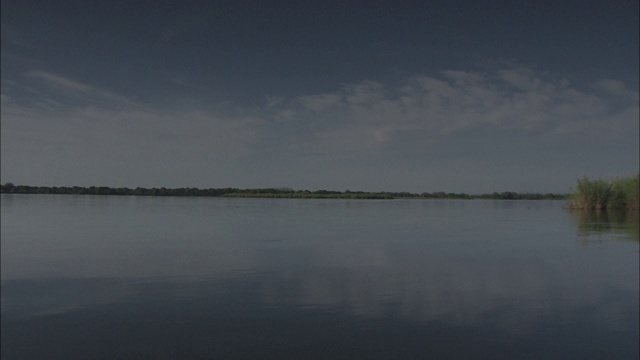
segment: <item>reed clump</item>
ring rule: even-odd
[[[570,198],[570,207],[576,209],[591,209],[595,210],[610,209],[627,209],[638,210],[640,202],[640,173],[638,175],[626,178],[618,178],[611,181],[600,179],[592,180],[586,177],[577,180],[577,187],[575,192]]]

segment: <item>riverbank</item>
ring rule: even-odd
[[[318,190],[314,191],[304,190],[296,190],[284,188],[279,189],[273,188],[255,189],[221,188],[200,189],[196,188],[144,188],[138,187],[133,189],[124,187],[117,188],[100,186],[82,187],[77,186],[67,187],[58,187],[15,185],[8,183],[0,186],[0,193],[31,194],[95,195],[144,196],[236,197],[253,198],[296,198],[303,199],[307,198],[350,199],[488,199],[511,200],[562,200],[568,198],[568,194],[536,193],[497,192],[486,194],[477,194],[434,192],[413,193],[409,192],[386,192],[340,191]]]

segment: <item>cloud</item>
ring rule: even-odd
[[[28,77],[43,80],[45,84],[30,84],[32,97],[27,101],[2,93],[2,168],[9,176],[19,170],[34,177],[47,179],[44,183],[68,183],[69,180],[55,180],[70,176],[91,184],[123,184],[141,186],[145,184],[167,186],[182,176],[187,183],[198,173],[210,173],[250,154],[251,144],[255,142],[261,119],[250,115],[230,116],[196,109],[187,111],[178,110],[172,111],[154,109],[95,87],[83,84],[54,74],[36,71],[28,73]],[[174,180],[154,183],[153,178]]]
[[[80,108],[88,106],[95,106],[110,109],[142,108],[143,105],[125,97],[69,78],[61,75],[41,70],[32,70],[26,73],[26,88],[32,95],[29,101],[34,105],[52,111],[67,111],[71,108]]]
[[[556,79],[520,65],[489,71],[444,70],[435,75],[417,75],[400,79],[393,83],[383,83],[369,80],[340,86],[335,92],[303,95],[289,99],[276,96],[268,97],[258,110],[241,111],[242,115],[223,115],[196,109],[167,114],[97,88],[59,75],[39,70],[30,71],[27,75],[66,92],[41,88],[37,107],[43,112],[53,109],[60,110],[57,116],[73,121],[107,124],[117,122],[135,127],[140,125],[149,129],[141,135],[145,140],[154,135],[186,141],[187,134],[197,139],[204,134],[227,134],[216,142],[233,149],[229,136],[240,139],[237,143],[245,145],[245,150],[232,153],[246,153],[253,143],[261,141],[266,146],[271,142],[273,147],[292,150],[299,154],[373,153],[388,150],[398,146],[417,146],[416,151],[432,144],[445,141],[448,137],[478,129],[508,130],[532,134],[542,139],[579,137],[586,141],[596,139],[615,139],[637,128],[638,93],[627,88],[619,81],[603,80],[594,84],[591,90],[576,89],[563,79]],[[3,113],[31,111],[29,116],[45,118],[51,114],[34,114],[35,108],[19,107],[14,104],[3,109]],[[268,118],[275,119],[281,134],[275,134],[266,124]],[[8,94],[3,94],[3,103],[14,99]]]
[[[120,157],[136,156],[150,159],[156,156],[168,159],[188,160],[190,158],[209,159],[211,163],[225,159],[230,160],[246,155],[256,136],[256,126],[260,123],[260,119],[251,117],[235,117],[231,118],[198,111],[168,113],[134,109],[112,110],[91,106],[74,108],[61,114],[55,114],[39,109],[29,109],[14,105],[2,109],[3,116],[2,129],[7,135],[7,143],[30,142],[32,147],[48,144],[72,151],[84,151],[84,155],[88,156],[101,154],[107,156],[116,155]]]
[[[613,139],[637,127],[638,93],[628,89],[619,81],[608,80],[597,82],[593,91],[576,89],[563,79],[555,79],[523,66],[513,66],[493,71],[441,71],[438,76],[418,75],[402,79],[393,84],[386,84],[370,81],[344,85],[334,93],[301,96],[296,99],[300,106],[287,109],[292,119],[303,117],[313,123],[315,141],[306,146],[316,152],[322,149],[327,152],[356,151],[360,150],[368,152],[388,148],[393,141],[402,141],[408,133],[418,134],[425,142],[443,141],[448,136],[482,127],[531,133],[543,137],[580,137],[587,141],[600,138]]]
[[[69,178],[80,179],[87,185],[192,186],[273,186],[339,188],[423,190],[435,188],[471,192],[496,190],[496,173],[501,172],[499,182],[549,190],[539,175],[554,168],[556,180],[570,183],[581,174],[606,174],[623,175],[637,167],[639,114],[638,93],[616,80],[602,80],[585,89],[522,66],[511,66],[491,71],[446,70],[432,75],[418,74],[391,82],[365,81],[341,85],[334,91],[286,98],[273,96],[252,107],[243,108],[224,106],[211,110],[204,104],[187,109],[156,108],[58,74],[36,70],[29,73],[25,83],[3,83],[1,125],[3,174],[7,181],[56,185],[69,185]],[[471,187],[460,173],[470,171],[479,186]],[[617,161],[611,161],[613,151],[617,151]]]
[[[43,80],[49,84],[57,87],[71,90],[76,91],[84,92],[88,91],[92,89],[90,86],[71,80],[65,77],[47,72],[40,70],[34,70],[27,73],[28,76],[34,78],[38,79]]]
[[[275,96],[268,96],[266,100],[266,108],[269,109],[278,106],[284,99],[283,97]]]
[[[596,82],[595,87],[599,89],[603,90],[613,95],[623,98],[633,99],[637,100],[639,96],[638,91],[634,91],[627,88],[622,82],[615,80],[603,80]]]
[[[316,112],[328,110],[342,105],[343,101],[343,98],[341,94],[319,94],[317,95],[300,96],[297,100],[302,104],[305,109]]]

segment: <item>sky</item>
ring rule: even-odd
[[[598,1],[439,1],[160,1],[85,1],[5,0],[1,1],[1,182],[37,186],[68,186],[242,188],[285,187],[300,190],[447,192],[486,193],[507,191],[528,192],[569,192],[581,176],[613,178],[639,173],[639,4],[638,0]]]

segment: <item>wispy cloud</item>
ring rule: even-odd
[[[320,94],[316,95],[311,95],[301,96],[297,99],[303,106],[303,107],[312,111],[320,111],[329,110],[343,104],[343,99],[341,94]]]
[[[443,71],[437,76],[413,75],[390,85],[369,81],[342,86],[337,92],[302,96],[296,99],[299,106],[287,108],[293,118],[304,117],[315,123],[315,143],[307,145],[316,150],[323,148],[330,152],[347,147],[351,150],[363,149],[369,151],[390,141],[402,139],[405,132],[418,133],[426,142],[441,139],[449,135],[481,127],[529,132],[538,136],[584,136],[585,141],[601,138],[611,139],[637,128],[638,93],[626,88],[621,82],[609,80],[598,82],[592,90],[579,90],[562,79],[554,79],[523,66],[515,66],[493,71]]]
[[[514,66],[492,71],[470,71],[448,70],[432,75],[416,75],[388,83],[369,81],[342,85],[333,92],[300,95],[292,98],[268,97],[258,106],[230,111],[194,107],[190,109],[159,109],[63,76],[43,71],[30,71],[22,93],[15,91],[20,82],[2,88],[2,170],[23,169],[25,178],[62,179],[56,183],[65,184],[70,173],[90,184],[117,184],[128,178],[128,184],[170,186],[198,178],[201,184],[210,184],[207,179],[227,179],[232,186],[258,186],[268,179],[277,184],[316,184],[320,187],[338,186],[338,178],[358,179],[388,189],[390,184],[414,181],[409,188],[417,188],[428,173],[440,179],[455,178],[462,169],[472,170],[478,182],[494,183],[496,171],[502,171],[503,182],[525,181],[543,187],[528,171],[556,168],[571,180],[596,162],[609,166],[610,146],[637,149],[630,156],[626,149],[618,168],[630,168],[629,163],[637,164],[639,94],[615,80],[602,80],[585,89],[579,89],[566,82],[521,66]],[[549,148],[556,152],[558,165],[549,164]],[[452,186],[451,181],[432,180],[432,186]],[[396,171],[388,170],[400,163],[406,166]],[[457,189],[474,191],[461,182]],[[573,169],[566,169],[568,160],[576,164]],[[28,102],[21,98],[27,92]],[[148,183],[157,177],[159,183]]]
[[[92,89],[90,86],[71,80],[65,77],[44,71],[40,70],[32,70],[26,74],[30,77],[46,81],[49,84],[58,87],[71,90],[84,92],[88,91]]]
[[[144,106],[126,97],[111,92],[61,75],[38,69],[34,69],[26,73],[27,82],[26,87],[33,95],[30,101],[44,108],[51,110],[67,111],[69,107],[81,108],[88,106],[94,106],[114,109],[115,108],[122,109],[132,107],[140,108]]]
[[[139,179],[127,183],[150,184],[151,178],[170,179],[181,178],[180,171],[204,172],[208,173],[247,155],[257,136],[257,130],[261,120],[254,116],[229,116],[196,109],[187,111],[182,110],[166,111],[139,104],[119,95],[54,74],[40,71],[33,71],[28,74],[28,78],[40,80],[45,84],[30,83],[28,87],[32,87],[30,101],[21,101],[8,94],[2,93],[2,155],[3,169],[28,168],[30,173],[49,179],[55,183],[58,177],[62,178],[72,173],[80,179],[88,179],[92,183],[122,183],[122,179]]]

